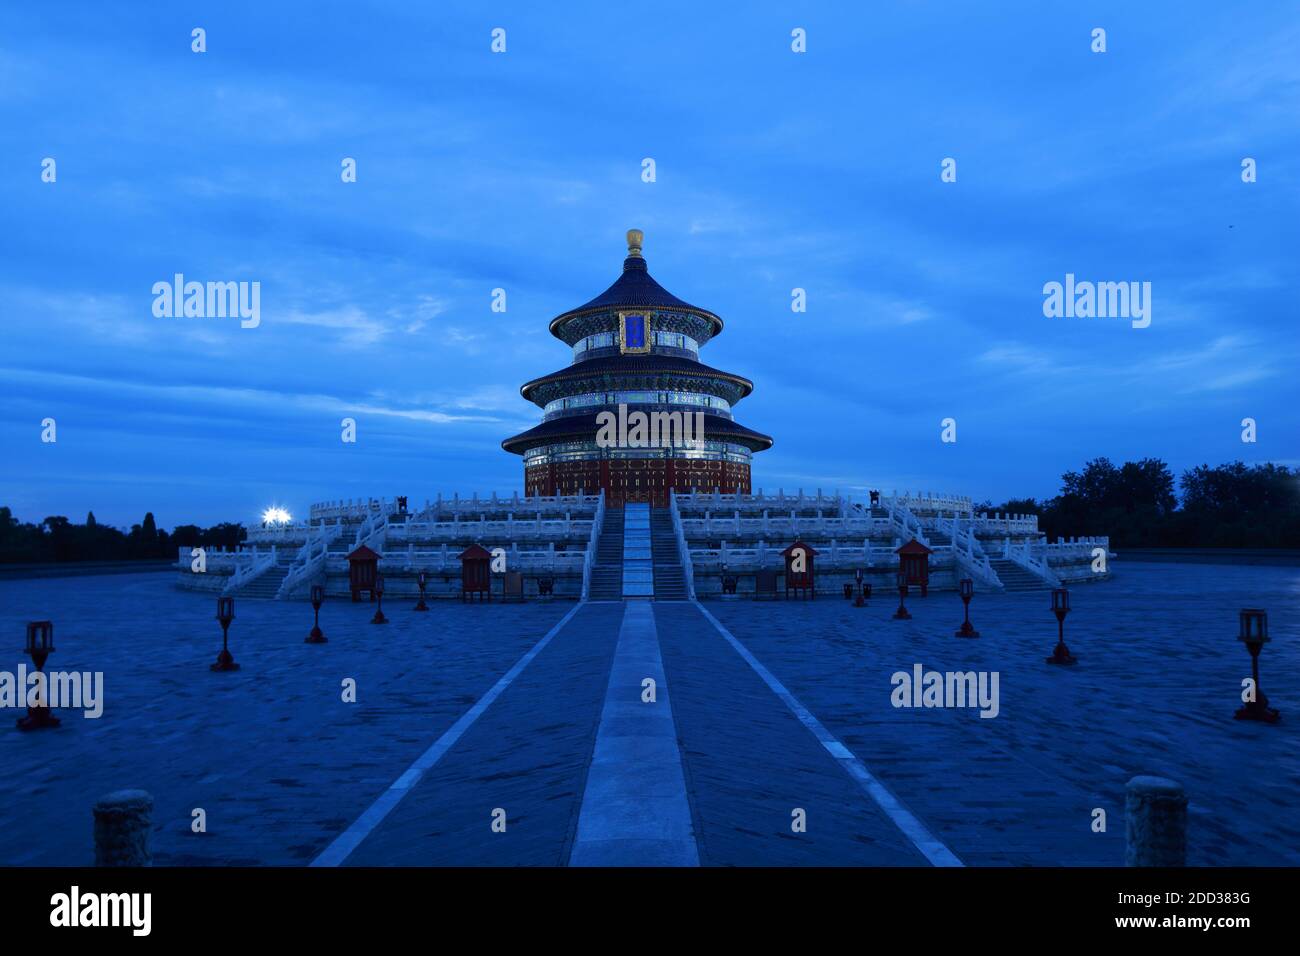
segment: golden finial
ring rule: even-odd
[[[631,229],[627,231],[628,253],[630,257],[641,257],[642,252],[643,232],[639,229]]]

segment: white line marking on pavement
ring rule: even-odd
[[[867,769],[865,765],[800,702],[697,600],[692,602],[768,686],[785,704],[923,855],[934,866],[959,867],[965,865],[918,818],[905,808],[895,795]]]
[[[339,866],[397,805],[419,781],[455,744],[467,730],[550,642],[585,604],[580,601],[504,674],[488,692],[467,711],[424,752],[366,811],[315,858],[309,866],[315,867]]]

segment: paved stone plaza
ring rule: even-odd
[[[106,707],[97,721],[63,710],[61,728],[31,734],[0,726],[0,865],[80,865],[93,861],[91,805],[108,790],[139,786],[155,796],[154,858],[157,865],[307,865],[347,832],[357,837],[347,865],[563,865],[619,828],[636,827],[637,796],[619,792],[628,779],[671,771],[672,736],[628,730],[625,701],[671,714],[681,772],[650,797],[670,807],[683,789],[697,858],[704,865],[927,865],[927,858],[897,822],[902,813],[966,865],[1118,865],[1124,860],[1124,782],[1137,773],[1159,774],[1182,782],[1189,797],[1189,864],[1300,865],[1300,569],[1120,563],[1111,583],[1075,589],[1065,638],[1080,664],[1066,670],[1044,664],[1057,634],[1046,592],[976,596],[971,609],[979,640],[956,640],[962,605],[952,593],[909,598],[913,621],[891,621],[897,596],[879,595],[863,610],[829,598],[810,603],[707,602],[702,606],[837,744],[824,744],[697,606],[659,601],[633,623],[621,603],[435,604],[427,615],[388,601],[388,626],[369,625],[373,605],[330,602],[321,611],[327,645],[303,644],[313,616],[305,603],[237,600],[230,645],[240,672],[210,673],[221,640],[212,597],[175,590],[173,573],[0,582],[0,669],[17,671],[26,620],[53,618],[57,648],[48,669],[104,671]],[[917,665],[940,671],[996,671],[1000,674],[999,716],[982,720],[976,709],[891,707],[891,674]],[[1241,606],[1266,607],[1273,639],[1261,657],[1262,686],[1284,718],[1274,727],[1232,720],[1250,658],[1235,638]],[[550,639],[431,765],[430,748],[549,633]],[[889,813],[845,767],[862,767],[894,800]],[[640,705],[639,670],[661,674],[658,702]],[[381,817],[366,813],[386,792],[402,795]],[[207,833],[190,832],[193,809],[206,810]],[[1107,810],[1107,832],[1092,833],[1092,810]],[[806,810],[807,833],[791,832],[793,809]],[[341,701],[343,679],[357,681],[357,703]],[[505,833],[491,828],[495,808],[505,810]],[[654,745],[638,764],[637,740]],[[645,628],[652,617],[660,660]],[[626,842],[629,863],[641,844]]]

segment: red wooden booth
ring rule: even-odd
[[[476,594],[481,602],[485,598],[491,601],[491,586],[490,569],[491,553],[480,545],[473,544],[457,556],[462,563],[462,602],[471,599]]]
[[[796,541],[782,552],[785,562],[785,589],[787,599],[793,589],[798,597],[815,598],[815,586],[814,561],[817,551],[802,541]]]
[[[369,591],[369,599],[372,603],[375,599],[375,585],[378,573],[377,565],[381,555],[366,546],[362,545],[348,555],[351,598],[353,602],[359,601],[361,591]]]
[[[905,575],[906,583],[910,586],[919,586],[922,598],[927,596],[929,572],[928,560],[933,551],[913,538],[895,551],[899,558],[899,570]]]

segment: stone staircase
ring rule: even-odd
[[[1049,585],[1040,577],[1008,559],[989,556],[990,563],[1007,592],[1021,592],[1047,589]]]
[[[951,536],[944,532],[935,529],[926,531],[929,542],[929,546],[933,549],[951,546],[952,542]]]
[[[651,538],[654,572],[654,600],[686,600],[687,596],[685,579],[680,553],[671,515],[667,508],[654,508],[651,514]]]
[[[605,513],[595,560],[592,568],[589,599],[593,601],[621,601],[623,586],[623,562],[624,516],[622,509],[608,508]]]
[[[280,586],[292,566],[288,562],[272,566],[256,578],[239,588],[235,594],[240,597],[258,599],[275,600],[278,594]]]

